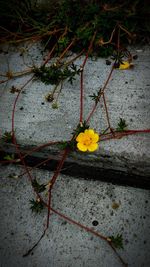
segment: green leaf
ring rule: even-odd
[[[120,120],[117,126],[119,126],[115,129],[120,132],[121,132],[125,130],[128,125],[127,125],[125,120],[121,118],[120,119]]]
[[[115,62],[114,66],[115,68],[119,68],[120,64],[123,64],[123,58],[126,57],[126,50],[124,51],[114,51],[112,58]]]
[[[95,94],[94,92],[93,95],[89,95],[90,98],[95,101],[96,105],[99,101],[99,100],[101,93],[101,89]]]
[[[52,108],[54,109],[58,109],[59,107],[57,102],[53,102],[55,103],[52,103]]]
[[[69,145],[67,141],[65,141],[59,144],[58,145],[59,148],[63,150],[69,147],[67,146]]]
[[[46,190],[46,185],[44,184],[39,184],[35,178],[32,182],[32,185],[37,192],[40,193]]]
[[[58,145],[59,148],[63,150],[68,148],[69,149],[73,151],[74,149],[75,151],[76,144],[76,140],[74,139],[71,141],[65,141],[59,144]]]
[[[83,123],[79,123],[77,126],[77,128],[73,131],[73,135],[78,136],[79,133],[83,132],[87,129],[89,129],[89,127],[86,122],[85,120]]]
[[[2,140],[7,143],[12,143],[12,132],[11,131],[9,132],[5,131],[2,137]]]
[[[108,237],[112,240],[111,241],[115,248],[121,249],[125,248],[123,246],[123,239],[122,234],[118,234],[117,236],[112,236]]]
[[[10,154],[12,155],[8,155],[4,156],[4,159],[9,161],[10,160],[14,160],[14,154]]]
[[[30,208],[32,211],[33,212],[38,213],[42,213],[40,212],[44,209],[44,205],[42,201],[41,203],[40,199],[39,202],[37,199],[36,202],[33,198],[31,201],[30,199],[30,204],[31,204]]]
[[[63,48],[64,50],[67,45],[69,41],[69,38],[68,37],[64,37],[58,40],[58,45],[62,47],[62,50]]]

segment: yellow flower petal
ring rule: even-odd
[[[127,61],[123,61],[122,65],[121,63],[119,67],[120,70],[129,69],[130,67],[130,63]]]
[[[98,142],[99,140],[99,136],[96,132],[92,137],[92,142]]]
[[[92,140],[92,142],[98,142],[99,140],[99,135],[96,133],[95,133],[93,129],[87,129],[89,130],[85,130],[85,134],[87,134]]]
[[[85,135],[86,133],[89,134],[94,134],[94,130],[92,129],[86,129],[85,131]]]
[[[82,141],[84,137],[84,133],[82,131],[76,138],[77,143],[78,142],[81,142]]]
[[[89,145],[87,149],[91,152],[92,152],[98,149],[98,144],[97,143],[93,143],[95,144],[91,144],[90,147]]]
[[[77,143],[77,147],[80,151],[84,152],[87,151],[87,146],[86,146],[82,143],[78,142],[80,143]]]

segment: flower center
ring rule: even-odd
[[[84,141],[84,145],[87,146],[88,146],[92,143],[92,139],[90,138],[86,138]]]

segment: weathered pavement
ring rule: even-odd
[[[69,166],[63,167],[72,171],[69,176],[59,175],[53,191],[53,207],[71,218],[108,236],[122,234],[124,239],[124,250],[119,251],[130,267],[150,267],[149,253],[150,249],[150,229],[149,225],[150,191],[141,189],[114,185],[110,183],[104,183],[99,180],[109,180],[110,170],[119,171],[113,176],[117,176],[117,184],[124,176],[124,185],[128,176],[134,174],[134,179],[140,181],[140,187],[145,182],[145,189],[149,179],[150,169],[149,165],[150,153],[148,148],[149,140],[149,134],[140,134],[130,136],[117,140],[111,140],[104,142],[100,142],[100,147],[97,152],[90,154],[75,152],[70,155],[68,159]],[[46,210],[39,215],[34,215],[29,208],[29,200],[34,197],[27,177],[17,178],[16,176],[24,171],[21,166],[1,166],[0,173],[1,186],[0,203],[1,207],[0,212],[0,230],[1,242],[0,251],[1,267],[42,267],[77,267],[81,266],[92,267],[117,267],[122,266],[105,242],[81,229],[63,220],[53,213],[50,219],[50,226],[46,235],[30,257],[25,258],[21,257],[38,239],[41,235],[46,221]],[[52,86],[46,86],[35,80],[26,86],[18,101],[15,116],[15,127],[17,140],[23,149],[28,148],[51,141],[70,139],[72,131],[76,128],[79,120],[79,97],[80,81],[78,75],[72,86],[65,81],[58,105],[59,109],[52,109],[51,104],[45,101],[45,95],[52,90]],[[112,127],[116,128],[120,117],[125,119],[129,129],[139,129],[150,128],[149,109],[150,66],[149,61],[150,50],[146,48],[136,48],[133,53],[138,54],[138,59],[134,62],[135,66],[132,70],[120,71],[115,71],[106,91],[106,95]],[[98,59],[94,61],[89,59],[85,68],[84,77],[85,96],[84,101],[84,114],[85,120],[93,106],[93,102],[89,96],[97,91],[104,83],[111,67],[105,64],[105,59]],[[1,74],[10,71],[21,71],[35,64],[40,65],[43,57],[38,46],[33,46],[29,52],[25,53],[24,57],[19,56],[23,49],[19,47],[9,48],[10,53],[6,54],[7,46],[0,55],[1,63]],[[16,95],[9,92],[13,85],[18,89],[32,76],[26,75],[1,85],[0,92],[0,134],[11,130],[11,120],[12,108]],[[90,126],[99,132],[107,127],[103,104],[102,103],[90,121]],[[36,158],[45,158],[51,155],[56,161],[59,157],[58,147],[51,147],[32,154]],[[49,180],[52,175],[51,171],[33,169],[32,174],[41,182]],[[78,179],[72,175],[78,164],[77,175]],[[76,62],[80,66],[83,61],[83,57]],[[10,174],[14,174],[17,179],[9,178]],[[97,221],[99,225],[93,226],[92,221]],[[12,147],[8,146],[4,148],[11,151]]]
[[[58,102],[59,108],[54,110],[51,104],[45,100],[45,96],[52,90],[53,86],[45,86],[42,82],[34,80],[26,86],[17,103],[15,117],[15,127],[17,140],[22,145],[30,146],[42,144],[51,141],[56,141],[69,140],[79,121],[80,79],[78,75],[72,86],[68,82],[64,82],[63,88]],[[137,54],[138,58],[134,63],[135,67],[133,69],[121,71],[116,69],[106,89],[106,97],[111,124],[112,128],[116,128],[120,118],[125,119],[128,125],[128,129],[146,129],[150,128],[150,122],[149,115],[150,107],[149,103],[150,81],[150,51],[147,46],[142,48],[132,48],[133,54]],[[98,152],[88,154],[76,152],[70,155],[70,159],[85,166],[91,166],[108,169],[120,170],[132,174],[148,177],[150,176],[150,150],[147,148],[150,140],[149,134],[137,134],[120,139],[101,142]],[[12,72],[23,71],[34,64],[40,66],[43,59],[40,45],[35,45],[28,50],[23,56],[20,56],[21,51],[27,50],[25,47],[10,47],[8,55],[6,53],[7,47],[3,48],[1,55],[1,72],[14,71]],[[94,103],[89,96],[97,91],[104,83],[110,70],[111,66],[107,66],[104,59],[98,59],[94,61],[89,59],[85,67],[84,76],[84,119],[86,119]],[[19,88],[24,85],[31,75],[26,75],[10,81],[6,84],[1,84],[0,113],[0,121],[1,133],[11,130],[11,120],[12,108],[16,95],[9,92],[12,86]],[[101,102],[90,122],[90,126],[99,132],[107,128],[106,117],[103,104]],[[84,58],[82,57],[75,62],[79,67],[82,63]],[[58,152],[58,148],[49,149],[49,155],[53,150]]]
[[[0,251],[1,267],[42,267],[84,267],[120,267],[122,266],[115,254],[105,242],[75,225],[71,224],[54,214],[50,216],[50,225],[46,235],[35,249],[32,254],[25,258],[22,257],[40,237],[43,231],[46,220],[47,214],[46,210],[39,215],[33,214],[30,209],[29,200],[35,197],[34,196],[27,176],[16,179],[8,177],[12,174],[16,176],[24,171],[22,167],[16,167],[10,166],[1,168],[0,173],[1,186],[0,187],[0,236],[1,240],[0,245]],[[122,234],[123,238],[124,250],[117,250],[130,267],[150,267],[150,261],[149,253],[150,247],[150,215],[149,211],[150,207],[150,191],[128,187],[118,186],[93,180],[77,179],[70,176],[60,175],[54,187],[52,197],[52,207],[57,210],[76,221],[81,223],[107,236]],[[33,170],[32,175],[37,178],[39,182],[45,182],[53,175],[49,171],[37,170]],[[97,222],[96,226],[93,225],[93,221]]]

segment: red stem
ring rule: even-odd
[[[0,83],[1,84],[9,81],[9,79],[5,80],[1,80]]]
[[[103,135],[101,135],[101,141],[104,141],[112,139],[120,138],[124,136],[135,134],[142,133],[150,133],[150,129],[145,129],[143,130],[129,130],[122,132],[114,131],[112,134],[111,132]]]
[[[117,256],[123,265],[123,266],[127,266],[127,265],[120,256],[116,250],[112,245],[111,241],[107,240],[109,239],[98,232],[96,231],[95,231],[92,229],[78,222],[77,222],[74,220],[63,214],[56,210],[51,207],[51,210],[60,217],[69,222],[75,225],[76,225],[81,228],[88,232],[89,232],[98,237],[106,241],[109,245],[114,251]]]
[[[74,38],[71,42],[62,53],[57,61],[58,64],[60,61],[71,47],[74,43],[75,41],[75,40]]]
[[[82,123],[83,119],[83,70],[81,71],[80,84],[80,123]]]
[[[51,145],[53,145],[61,143],[61,141],[51,141],[45,144],[40,145],[27,152],[23,157],[24,158],[36,151],[42,150],[41,149]]]
[[[93,44],[94,41],[96,36],[96,32],[95,32],[90,43],[89,47],[84,60],[82,65],[81,66],[81,70],[80,85],[80,118],[79,120],[81,124],[83,121],[83,95],[84,91],[83,82],[83,74],[84,68],[88,58],[89,54],[91,51]]]
[[[98,99],[99,101],[103,92],[104,94],[104,92],[109,81],[111,77],[112,73],[114,69],[114,65],[113,65],[107,79],[104,85],[102,91],[101,89],[101,93]],[[96,109],[98,102],[98,100],[94,105],[88,117],[87,118],[86,123],[88,124],[90,119],[91,119],[92,116]]]
[[[13,107],[12,116],[12,136],[13,144],[15,145],[17,153],[18,153],[19,157],[22,162],[25,169],[28,174],[30,181],[32,181],[33,180],[31,175],[29,171],[27,166],[26,165],[22,155],[20,151],[19,145],[17,143],[15,135],[15,129],[14,125],[15,111],[17,102],[22,91],[27,84],[32,80],[34,76],[32,76],[22,87],[20,91],[18,93],[15,99]]]
[[[43,66],[45,66],[51,58],[52,54],[55,49],[57,45],[57,42],[50,51],[48,55],[43,64]]]
[[[51,56],[57,45],[58,41],[57,41],[53,47],[50,51],[48,55],[46,60],[44,61],[43,65],[46,65],[51,58]],[[67,27],[66,26],[64,33],[60,36],[58,40],[63,37],[66,35],[67,31]]]
[[[107,237],[104,236],[90,228],[86,226],[85,226],[82,224],[78,222],[77,222],[74,220],[70,218],[56,210],[51,207],[51,210],[56,214],[62,218],[66,220],[75,225],[76,225],[85,230],[88,232],[89,232],[95,235],[96,236],[97,236],[106,241],[107,241]]]
[[[31,169],[36,168],[37,168],[42,165],[46,163],[51,160],[52,160],[51,156],[50,158],[48,158],[45,160],[39,163],[33,167],[31,167]],[[26,172],[24,172],[19,175],[17,176],[20,177],[26,174]],[[29,167],[29,169],[30,169],[30,168]]]
[[[63,154],[62,158],[58,164],[56,171],[55,171],[53,176],[51,180],[50,181],[49,193],[48,198],[48,207],[47,222],[47,229],[49,226],[49,219],[50,215],[51,203],[51,194],[53,186],[59,174],[62,167],[67,156],[69,152],[68,148],[67,150],[66,148]]]
[[[106,115],[108,126],[111,131],[111,128],[109,116],[107,106],[105,97],[104,93],[102,94],[103,98],[104,104]]]

